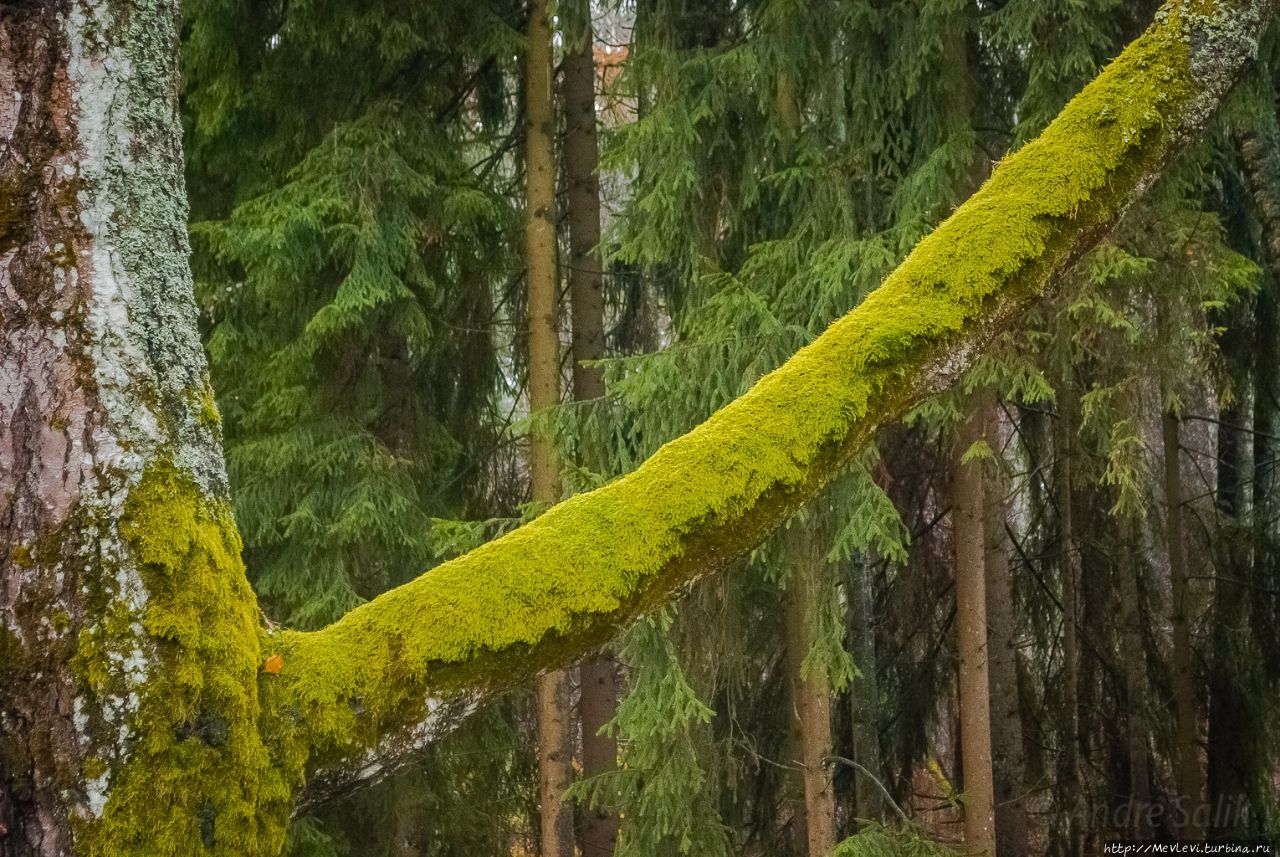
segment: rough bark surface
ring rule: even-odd
[[[288,797],[276,788],[257,726],[258,622],[226,500],[218,427],[197,334],[189,270],[176,97],[177,8],[169,2],[64,1],[0,6],[0,303],[0,596],[0,825],[0,855],[185,853],[201,846],[214,855],[270,851],[279,847]]]

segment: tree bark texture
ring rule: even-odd
[[[177,7],[170,2],[62,1],[0,6],[0,347],[0,690],[0,853],[8,857],[77,854],[272,853],[280,847],[289,798],[258,730],[258,611],[239,560],[240,543],[227,504],[217,416],[199,343],[189,270],[180,132],[176,114]]]

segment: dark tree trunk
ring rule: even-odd
[[[882,779],[882,760],[876,714],[878,702],[878,664],[875,645],[874,606],[875,565],[872,555],[853,557],[849,581],[851,654],[858,672],[849,691],[851,715],[853,759],[861,768],[854,771],[854,804],[857,817],[874,821],[881,820],[886,810],[881,787],[876,780]]]
[[[1062,848],[1063,857],[1080,857],[1083,845],[1080,752],[1080,683],[1079,586],[1081,578],[1081,559],[1075,533],[1073,467],[1080,421],[1079,402],[1072,373],[1068,370],[1059,384],[1057,392],[1058,416],[1054,439],[1056,465],[1054,501],[1058,517],[1059,559],[1063,615],[1061,751],[1058,767],[1058,803],[1065,833]]]
[[[1176,415],[1166,410],[1162,415],[1165,496],[1167,521],[1166,534],[1171,583],[1173,647],[1172,658],[1172,675],[1175,709],[1174,770],[1180,810],[1174,820],[1182,838],[1199,839],[1204,835],[1201,827],[1203,792],[1197,698],[1191,636],[1194,603],[1189,588],[1183,520],[1184,491],[1181,470],[1180,422]]]
[[[604,357],[604,320],[603,275],[600,251],[601,227],[593,40],[588,9],[586,26],[569,48],[563,62],[563,96],[566,124],[564,156],[570,247],[570,294],[572,318],[573,397],[581,403],[601,399],[605,393],[602,367],[589,364]],[[579,709],[583,750],[583,776],[590,779],[615,770],[617,762],[617,742],[603,730],[613,718],[617,707],[616,660],[607,649],[583,659],[580,666],[581,692]],[[617,818],[606,806],[596,806],[585,809],[581,834],[582,857],[607,857],[613,853],[617,837]],[[589,442],[582,452],[583,464],[598,467],[600,458]]]
[[[1117,591],[1121,600],[1120,663],[1124,679],[1125,730],[1128,768],[1128,792],[1133,808],[1130,835],[1138,839],[1148,839],[1152,832],[1150,824],[1151,784],[1150,728],[1148,710],[1150,699],[1143,631],[1144,611],[1141,606],[1141,568],[1145,561],[1139,544],[1138,528],[1132,521],[1124,520],[1121,524],[1122,560],[1113,565]]]
[[[874,295],[740,400],[621,480],[562,505],[516,532],[364,605],[318,633],[266,630],[245,577],[221,464],[218,423],[198,343],[187,255],[176,81],[177,9],[162,0],[50,0],[0,5],[0,76],[13,98],[0,99],[0,540],[0,653],[1,852],[4,856],[193,854],[226,857],[278,854],[293,806],[383,777],[458,723],[484,697],[581,657],[641,611],[748,550],[818,490],[885,423],[953,380],[969,359],[1103,233],[1207,119],[1255,44],[1269,1],[1249,0],[1206,6],[1179,1],[1036,141],[1007,158],[978,195],[917,249]],[[549,43],[543,6],[535,2],[536,49],[529,132],[551,136]],[[530,236],[554,246],[550,202],[531,206]],[[555,329],[553,272],[550,305],[535,301],[531,332]],[[550,149],[545,158],[529,162],[531,183],[551,176]],[[532,469],[536,487],[558,468],[539,458]],[[1118,106],[1123,125],[1095,110],[1100,98]],[[529,362],[554,364],[554,337]],[[535,409],[553,402],[539,382],[532,397]],[[1072,171],[1061,173],[1063,151],[1072,152]],[[1026,239],[1003,247],[1011,231]]]
[[[983,436],[983,409],[980,405],[957,433],[955,444],[955,464],[952,477],[952,517],[955,547],[956,626],[958,635],[960,724],[963,788],[965,796],[964,828],[966,854],[992,856],[995,852],[995,814],[992,769],[989,663],[986,605],[985,556],[983,463],[979,461],[962,462],[962,456]]]
[[[1258,762],[1267,756],[1262,745],[1264,730],[1261,712],[1250,698],[1249,677],[1256,672],[1256,650],[1251,643],[1248,589],[1250,570],[1245,556],[1246,546],[1240,543],[1241,528],[1239,518],[1242,495],[1240,472],[1243,456],[1240,421],[1245,414],[1237,402],[1222,409],[1217,429],[1217,505],[1219,526],[1215,536],[1217,543],[1217,574],[1214,582],[1213,605],[1214,623],[1210,642],[1208,759],[1209,833],[1218,837],[1258,832],[1255,827],[1261,820],[1257,806],[1259,778]],[[1223,349],[1229,351],[1235,343],[1226,342]]]
[[[1021,855],[1027,852],[1025,793],[1025,757],[1018,676],[1017,621],[1011,572],[1005,506],[1005,488],[999,455],[1001,435],[997,408],[988,400],[982,404],[986,440],[997,458],[985,468],[984,492],[984,533],[985,545],[984,568],[986,578],[991,730],[996,832],[996,854],[1001,855]]]

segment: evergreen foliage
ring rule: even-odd
[[[250,576],[275,617],[304,630],[328,623],[384,589],[506,528],[526,496],[510,440],[524,433],[520,320],[518,63],[523,10],[513,1],[348,4],[327,0],[253,8],[234,0],[193,0],[187,12],[185,107],[199,295]],[[1055,834],[1135,793],[1127,753],[1140,744],[1152,754],[1151,794],[1168,801],[1174,730],[1161,709],[1170,692],[1169,594],[1159,428],[1162,411],[1179,413],[1197,472],[1186,512],[1197,523],[1185,548],[1206,571],[1192,620],[1196,655],[1226,677],[1255,762],[1245,772],[1255,827],[1274,817],[1275,670],[1266,667],[1266,617],[1275,615],[1275,521],[1260,521],[1231,493],[1270,465],[1246,460],[1248,407],[1269,408],[1247,344],[1271,279],[1259,276],[1267,239],[1224,122],[1189,151],[1018,330],[1005,332],[954,392],[927,401],[849,467],[789,525],[822,541],[821,604],[805,669],[821,669],[831,686],[837,755],[854,755],[856,695],[870,694],[879,778],[910,813],[917,771],[963,780],[950,740],[955,674],[948,480],[950,434],[981,394],[996,393],[1001,432],[967,454],[990,459],[1006,487],[1001,509],[1013,556],[1019,705],[1028,753],[1027,791]],[[642,0],[605,9],[563,3],[563,38],[578,39],[586,15],[633,16],[626,60],[601,97],[624,106],[606,132],[601,174],[618,193],[604,245],[611,265],[606,400],[567,404],[554,415],[571,490],[594,488],[624,473],[740,395],[865,297],[1005,156],[1026,144],[1150,19],[1149,5],[1105,0],[887,0]],[[800,853],[803,834],[787,827],[795,775],[784,768],[790,726],[781,606],[796,557],[793,539],[781,532],[744,561],[742,573],[698,584],[678,609],[637,623],[621,646],[629,689],[611,728],[620,743],[620,769],[573,792],[621,811],[620,855]],[[292,840],[298,854],[390,853],[402,819],[421,854],[505,853],[528,832],[530,763],[519,698],[455,739],[489,774],[475,779],[449,751],[393,786],[404,794],[300,821]],[[1064,698],[1066,552],[1054,479],[1067,455],[1061,437],[1068,396],[1081,401],[1071,463],[1082,594],[1078,700]],[[882,826],[853,807],[855,776],[841,768],[836,780],[843,855],[951,853],[914,827]],[[1071,805],[1059,764],[1074,737],[1071,706],[1087,773]],[[1131,606],[1131,578],[1144,616],[1135,647],[1109,620]],[[1130,700],[1120,676],[1131,665],[1153,691],[1150,699]],[[1274,79],[1259,98],[1234,104],[1238,116],[1274,106]],[[1249,580],[1256,594],[1225,596],[1233,580]],[[1153,727],[1126,746],[1138,713]],[[1253,557],[1223,546],[1255,538]],[[861,585],[874,615],[857,616]]]
[[[225,434],[228,466],[250,577],[272,619],[299,628],[318,628],[448,556],[464,536],[433,520],[511,516],[519,502],[505,448],[517,384],[510,323],[520,273],[517,165],[511,152],[520,127],[513,97],[522,12],[511,0],[414,4],[324,2],[251,4],[229,0],[194,0],[186,5],[183,96],[197,293]],[[528,807],[531,757],[509,706],[478,718],[420,769],[348,804],[295,823],[290,846],[299,855],[400,853],[406,839],[422,854],[505,854],[519,836],[492,819],[520,819]],[[474,778],[470,766],[481,761],[491,774]]]

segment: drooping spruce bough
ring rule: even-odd
[[[980,191],[926,239],[869,298],[745,395],[611,485],[564,502],[522,528],[372,601],[320,632],[267,632],[247,586],[219,459],[218,432],[194,327],[174,93],[177,13],[170,1],[64,0],[16,7],[0,15],[0,77],[14,81],[22,99],[0,105],[8,147],[0,150],[0,510],[5,530],[0,612],[0,749],[7,766],[0,792],[1,849],[12,854],[276,854],[291,808],[382,775],[443,733],[488,695],[588,651],[637,615],[748,550],[820,488],[882,425],[956,378],[975,354],[1109,228],[1207,119],[1251,55],[1272,3],[1267,0],[1182,0],[1165,4],[1155,23],[1074,100],[1043,134],[1000,165]]]

